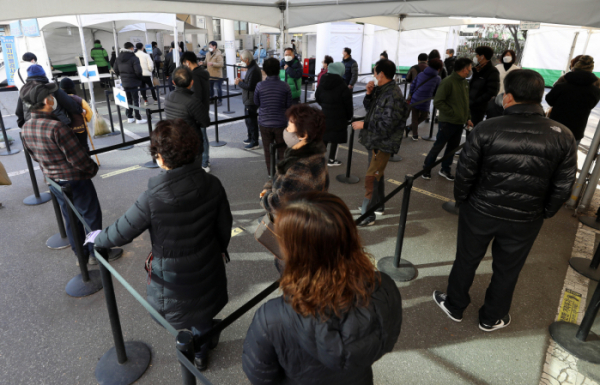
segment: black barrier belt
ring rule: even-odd
[[[89,153],[90,156],[98,154],[106,153],[107,152],[120,149],[121,148],[130,146],[145,142],[150,140],[150,137],[143,137],[145,138],[141,138],[126,142],[110,146],[97,149],[90,152]]]

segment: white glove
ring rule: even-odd
[[[92,243],[94,243],[97,236],[102,230],[96,230],[87,234],[84,244],[85,245]]]

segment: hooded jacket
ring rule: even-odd
[[[211,120],[207,121],[208,115],[207,111],[203,111],[202,106],[194,96],[193,91],[189,89],[180,87],[175,87],[174,91],[170,92],[165,99],[164,109],[167,119],[176,119],[180,118],[186,121],[187,124],[194,129],[199,136],[201,140],[200,146],[203,147],[202,142],[202,134],[201,127],[207,127]]]
[[[412,105],[430,98],[434,96],[441,82],[441,79],[437,70],[431,67],[426,67],[424,71],[418,74],[411,84],[410,92]],[[426,111],[430,111],[430,102],[424,102],[414,106],[415,109]]]
[[[204,172],[199,159],[192,163],[167,171],[162,171],[156,176],[149,179],[148,188],[120,219],[100,232],[95,241],[96,247],[109,248],[127,244],[149,229],[153,258],[151,268],[151,279],[147,286],[147,301],[176,329],[189,328],[213,317],[228,303],[226,271],[222,253],[226,254],[231,235],[232,215],[224,188],[216,177]]]
[[[360,308],[354,307],[341,317],[334,316],[323,322],[314,317],[304,317],[299,314],[281,297],[270,300],[259,308],[255,315],[244,342],[243,353],[243,369],[253,385],[281,384],[286,385],[373,385],[372,364],[392,350],[399,336],[402,322],[402,308],[400,292],[392,279],[380,271],[381,283],[373,293],[368,306]]]
[[[334,74],[326,74],[321,79],[321,83],[315,94],[316,101],[321,107],[326,119],[326,130],[322,140],[327,143],[347,143],[348,122],[353,117],[354,109],[352,93],[341,76]]]
[[[473,70],[473,75],[469,84],[469,100],[471,113],[486,111],[489,101],[497,95],[500,87],[499,73],[490,60],[481,68],[477,70]]]
[[[119,55],[115,61],[114,70],[117,75],[120,76],[124,88],[136,88],[141,86],[141,84],[143,73],[139,58],[129,49],[121,49]]]
[[[552,108],[549,118],[563,124],[569,128],[578,142],[583,138],[591,110],[597,105],[600,100],[600,89],[594,84],[599,80],[594,74],[586,71],[574,71],[568,73],[564,76],[565,82],[555,84],[551,91],[547,94],[545,99]]]
[[[572,134],[565,126],[545,117],[542,105],[530,104],[518,104],[505,109],[503,116],[483,121],[470,134],[459,158],[454,185],[454,194],[457,202],[467,202],[475,209],[484,215],[509,221],[525,222],[552,217],[570,196],[577,168],[576,159],[577,148]]]
[[[103,48],[101,44],[95,43],[93,48],[91,50],[90,55],[92,59],[98,67],[110,67],[109,59],[107,51]]]

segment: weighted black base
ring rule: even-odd
[[[50,193],[44,192],[45,193],[41,193],[39,198],[38,198],[34,195],[29,196],[24,199],[23,202],[26,205],[39,205],[47,202],[51,200],[51,196]]]
[[[2,151],[0,151],[0,156],[4,156],[13,155],[18,153],[22,150],[18,149],[11,149],[10,151],[6,150]]]
[[[226,145],[227,143],[228,142],[220,141],[213,141],[208,144],[212,147],[221,147]]]
[[[158,164],[157,163],[153,161],[150,161],[146,163],[141,165],[142,167],[149,168],[159,168]]]
[[[47,240],[46,244],[48,248],[57,250],[59,249],[63,249],[69,247],[70,245],[68,238],[62,238],[59,232],[51,237]]]
[[[103,138],[118,135],[120,135],[121,132],[118,130],[114,131],[116,132],[110,132],[110,133],[98,136],[94,136],[94,138]]]
[[[145,343],[132,341],[133,342],[125,342],[125,348],[127,359],[123,364],[119,364],[115,347],[113,347],[106,352],[99,361],[96,367],[95,374],[97,380],[100,385],[129,385],[139,379],[149,366],[151,358],[151,353],[149,348]]]
[[[398,268],[394,267],[394,257],[384,257],[378,261],[377,266],[378,270],[382,271],[389,275],[393,280],[400,282],[404,282],[412,280],[416,275],[417,271],[413,264],[407,260],[401,259]]]
[[[234,114],[235,112],[236,111],[232,111],[226,110],[228,111],[221,111],[221,113],[226,114]]]
[[[117,149],[121,151],[128,150],[134,148],[134,146],[132,145],[130,146],[128,146]]]
[[[389,162],[398,162],[402,161],[402,157],[394,156],[393,156],[389,158]]]
[[[433,142],[437,139],[434,137],[422,137],[423,140]]]
[[[445,202],[442,206],[443,209],[448,212],[452,214],[458,215],[459,213],[459,208],[456,207],[455,202]]]
[[[600,269],[594,269],[590,268],[590,264],[591,260],[583,258],[575,257],[569,260],[570,266],[577,272],[585,277],[595,281],[600,281]]]
[[[596,221],[596,217],[582,216],[583,217],[579,217],[579,221],[585,225],[595,229],[598,230],[600,230],[600,222],[598,222]]]
[[[347,184],[355,184],[359,182],[360,180],[360,178],[356,176],[352,175],[351,175],[348,177],[347,178],[345,174],[341,174],[336,176],[337,181]]]
[[[549,328],[550,335],[557,344],[574,356],[579,359],[597,364],[600,364],[600,339],[593,333],[588,334],[587,343],[576,338],[576,334],[580,326],[578,325],[561,321],[552,323]]]
[[[97,292],[102,289],[102,285],[101,278],[99,270],[90,270],[89,273],[90,280],[88,282],[84,282],[80,274],[70,280],[66,286],[66,290],[67,294],[73,297],[83,297],[88,296]]]

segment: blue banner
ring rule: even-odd
[[[16,21],[9,24],[11,36],[17,37],[21,37],[22,35],[20,21]]]
[[[145,47],[146,53],[151,54],[152,54],[152,45],[150,44],[146,44]]]
[[[4,64],[6,71],[7,81],[8,85],[15,85],[14,78],[15,73],[18,68],[18,61],[15,40],[15,36],[0,36],[0,42],[4,59]]]
[[[32,37],[36,37],[40,36],[40,33],[38,25],[37,19],[30,19],[26,20],[22,20],[21,23],[21,27],[23,35],[24,36]]]

